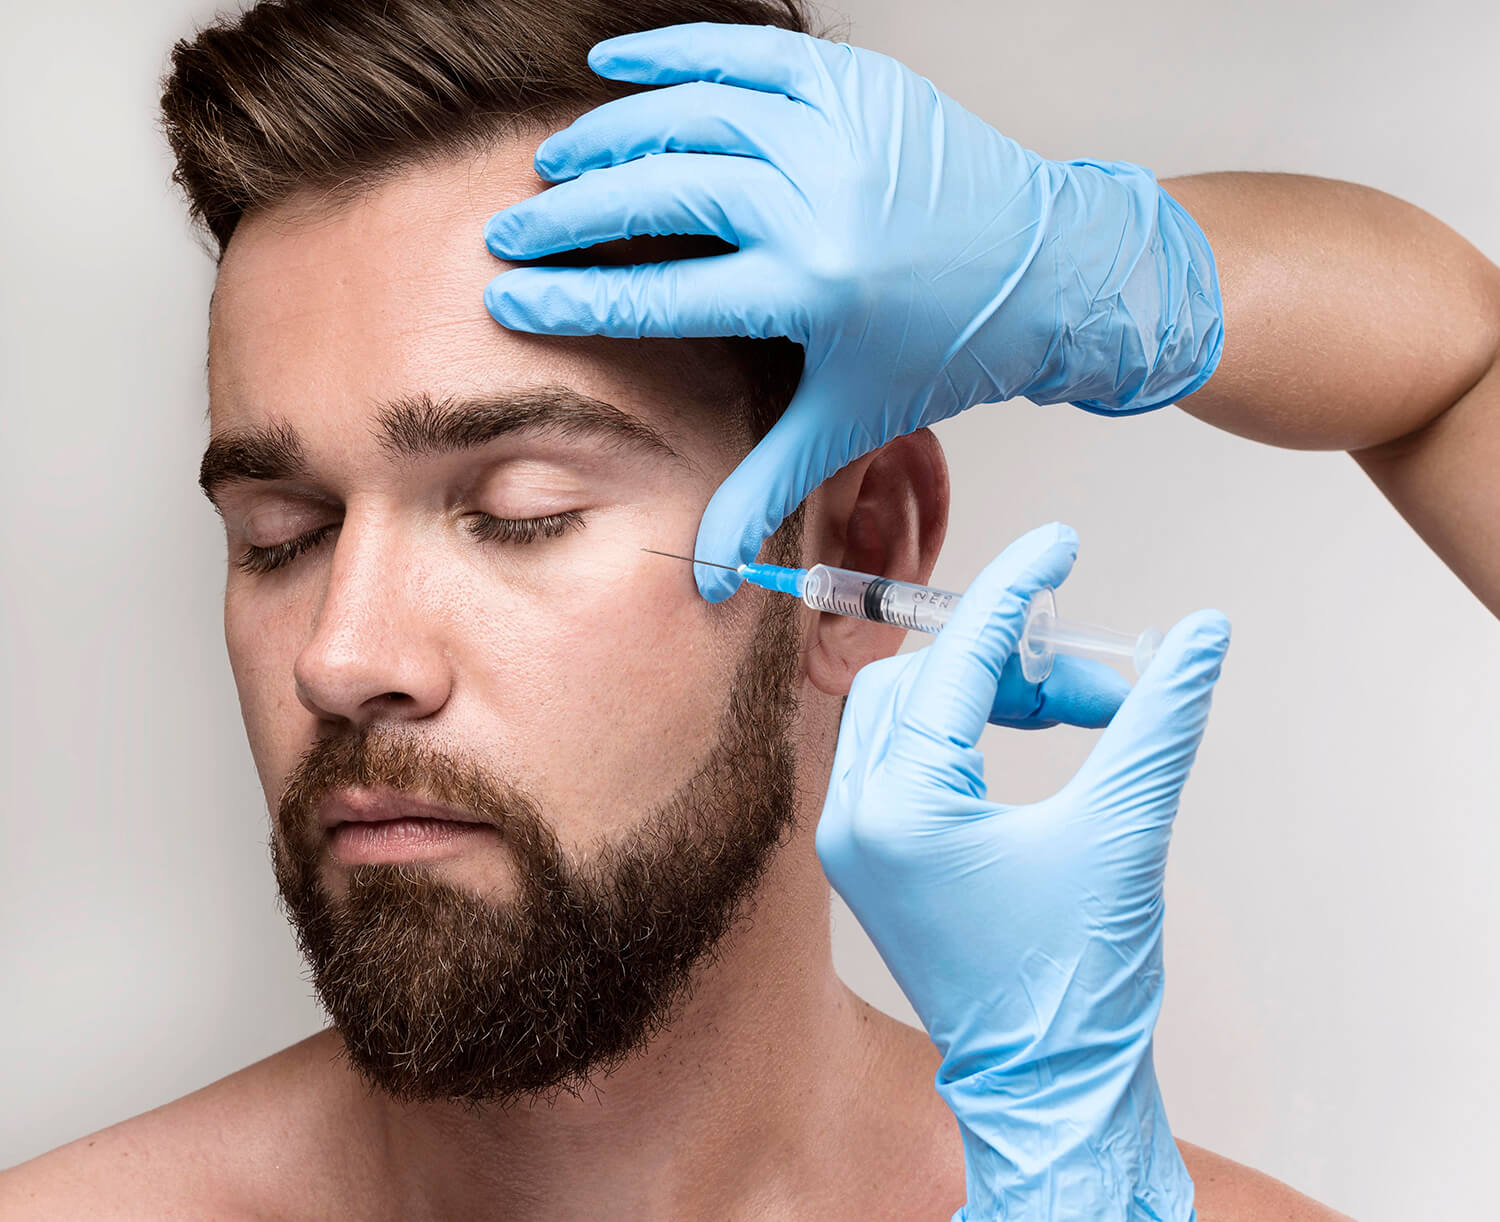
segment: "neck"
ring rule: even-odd
[[[574,1096],[477,1112],[446,1103],[399,1107],[383,1095],[363,1096],[384,1133],[385,1183],[403,1218],[542,1219],[606,1216],[619,1222],[648,1218],[760,1216],[768,1199],[817,1200],[819,1178],[857,1143],[858,1096],[874,1045],[864,1006],[837,977],[831,957],[828,887],[813,853],[814,819],[804,820],[768,868],[752,912],[721,942],[717,959],[699,970],[690,998],[679,1005],[671,1025],[623,1067]]]

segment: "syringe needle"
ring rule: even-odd
[[[654,549],[642,547],[642,551],[661,556],[677,559],[696,564],[700,564],[738,572],[737,566],[730,566],[691,557],[683,556]]]

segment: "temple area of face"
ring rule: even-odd
[[[377,442],[396,462],[478,449],[499,438],[515,434],[561,436],[635,451],[678,462],[686,461],[656,428],[639,416],[567,387],[551,386],[473,396],[433,398],[423,393],[387,404],[378,411],[372,428]],[[221,492],[229,486],[249,482],[297,480],[307,477],[308,466],[301,436],[291,423],[279,418],[263,425],[229,429],[211,438],[200,467],[200,487],[218,508]]]

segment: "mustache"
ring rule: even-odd
[[[371,723],[312,742],[302,753],[286,779],[278,802],[277,823],[283,834],[300,840],[316,834],[318,809],[336,791],[354,788],[384,789],[405,796],[454,808],[466,817],[502,830],[517,822],[534,827],[540,822],[537,802],[518,786],[488,773],[469,756],[458,756],[406,736],[394,734],[379,723]]]

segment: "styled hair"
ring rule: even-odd
[[[815,34],[806,0],[263,0],[239,13],[225,16],[174,46],[161,97],[162,124],[176,161],[172,178],[186,194],[191,219],[211,235],[221,259],[241,218],[311,188],[337,203],[425,161],[482,150],[498,138],[556,120],[558,127],[583,111],[643,87],[600,78],[587,64],[587,52],[598,40],[685,21],[769,25]],[[744,376],[750,433],[758,441],[781,414],[800,380],[803,350],[788,339],[729,339],[722,344]],[[728,249],[714,238],[694,243],[705,254]]]

